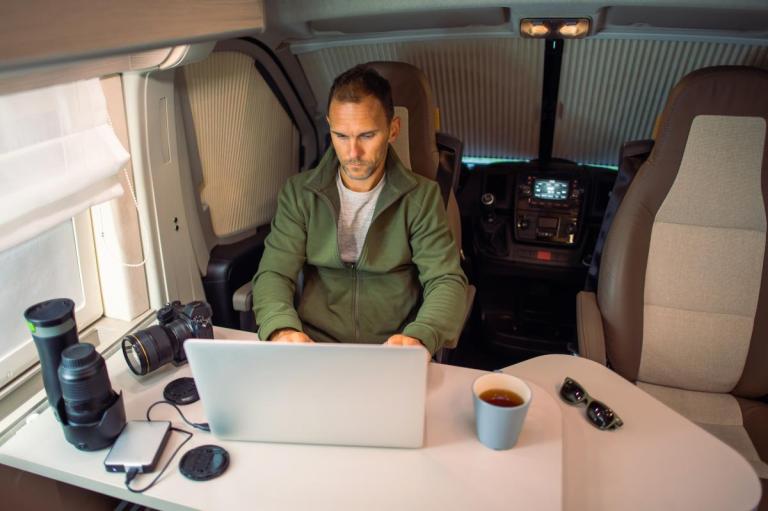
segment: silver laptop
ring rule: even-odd
[[[427,380],[426,354],[423,348],[359,344],[288,344],[254,341],[189,339],[184,346],[212,433],[218,438],[232,440],[388,447],[422,447],[424,439],[425,405]]]

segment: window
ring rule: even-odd
[[[35,303],[52,298],[67,297],[75,300],[77,325],[81,331],[102,316],[103,310],[90,213],[86,211],[33,239],[0,253],[0,314],[0,323],[3,327],[3,334],[0,338],[0,388],[37,362],[37,352],[23,317],[24,310]]]
[[[102,202],[67,219],[65,214],[60,215],[63,221],[30,239],[0,251],[0,324],[4,329],[0,339],[0,387],[3,398],[29,379],[38,360],[37,351],[23,316],[25,309],[41,301],[56,298],[70,298],[76,303],[75,316],[81,339],[105,349],[132,327],[147,318],[149,308],[136,208],[130,182],[131,164],[123,159],[98,160],[98,147],[94,147],[94,153],[80,151],[81,160],[69,158],[62,162],[52,156],[47,165],[58,175],[68,173],[77,177],[91,169],[87,165],[123,167],[108,183],[124,189],[123,195],[108,202]],[[92,147],[105,137],[112,136],[111,144],[127,157],[128,141],[121,79],[120,75],[111,75],[87,86],[94,102],[103,91],[104,97],[97,102],[102,116],[98,120],[102,136],[85,146]],[[35,151],[16,151],[12,165],[6,164],[4,176],[13,176],[20,188],[30,185],[23,182],[24,156]],[[38,126],[29,121],[25,132],[30,140],[44,136],[56,119],[52,114],[42,119]],[[79,210],[96,201],[92,196],[78,203]],[[56,211],[56,203],[46,211],[58,214],[70,210],[68,206]],[[69,107],[76,112],[84,108],[76,101]],[[9,409],[0,405],[0,419]],[[94,335],[83,336],[84,331],[90,327]],[[72,113],[71,124],[81,118]],[[74,151],[62,151],[68,156]],[[10,401],[19,402],[18,396]],[[67,139],[66,132],[60,138]]]

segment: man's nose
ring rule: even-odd
[[[358,159],[362,154],[362,148],[357,140],[353,140],[350,144],[349,153],[349,159]]]

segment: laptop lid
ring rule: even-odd
[[[423,348],[364,344],[319,343],[311,344],[279,343],[253,341],[190,339],[185,342],[184,347],[212,433],[221,439],[297,443],[391,447],[419,447],[423,446],[427,377],[427,357]]]

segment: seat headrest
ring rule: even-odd
[[[424,73],[415,66],[402,62],[370,62],[365,65],[375,70],[390,83],[394,105],[407,110],[407,116],[403,116],[402,123],[401,138],[407,138],[410,165],[407,161],[403,162],[416,173],[432,179],[436,179],[439,161],[439,155],[436,143],[436,107],[431,87]],[[398,150],[398,155],[404,160],[408,159]]]
[[[682,158],[685,145],[694,118],[701,115],[762,117],[768,121],[768,71],[756,68],[743,66],[716,66],[695,71],[684,77],[672,90],[658,122],[658,135],[651,158],[658,164],[668,165],[676,171]]]

